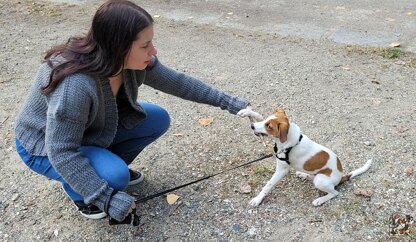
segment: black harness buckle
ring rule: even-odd
[[[275,142],[274,148],[274,152],[276,153],[275,157],[279,159],[284,161],[289,165],[290,165],[289,156],[289,154],[293,147],[300,143],[301,139],[302,141],[303,135],[301,134],[298,141],[295,145],[284,150],[283,151],[282,153],[286,156],[282,158],[280,157],[278,157],[278,152],[277,145]]]

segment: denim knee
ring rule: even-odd
[[[159,113],[160,117],[160,125],[159,130],[160,128],[160,134],[159,136],[163,134],[169,129],[170,125],[170,118],[169,114],[165,109],[161,108],[160,109]]]
[[[124,160],[115,154],[104,148],[92,146],[83,146],[79,148],[79,149],[85,157],[89,159],[91,165],[96,172],[99,177],[107,181],[109,186],[117,190],[121,191],[125,189],[128,185],[130,178],[129,170]]]
[[[111,177],[106,178],[102,178],[104,179],[108,182],[109,186],[113,188],[118,191],[122,191],[126,189],[130,180],[130,175],[128,169],[122,169],[124,170],[120,170],[116,173],[112,173]]]

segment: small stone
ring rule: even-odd
[[[54,233],[55,237],[57,237],[59,233],[60,232],[56,229],[55,228]]]
[[[401,148],[400,151],[403,153],[407,153],[409,151],[405,148]]]
[[[12,201],[16,201],[20,196],[20,194],[16,193],[12,196]]]
[[[239,224],[235,224],[232,226],[232,230],[236,233],[240,233],[242,229],[240,225]]]
[[[366,141],[363,143],[367,146],[375,146],[375,143],[371,141]]]
[[[252,190],[250,185],[246,185],[241,187],[240,186],[239,192],[245,194],[251,193]]]
[[[248,229],[247,233],[249,237],[253,237],[256,236],[256,228],[252,227],[249,229]]]

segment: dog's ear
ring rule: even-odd
[[[283,143],[287,141],[288,132],[289,128],[289,123],[287,122],[280,122],[279,125],[279,139],[281,143]]]

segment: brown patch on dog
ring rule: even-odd
[[[332,171],[331,169],[327,168],[325,169],[324,169],[318,172],[318,174],[322,174],[328,176],[329,177],[331,175]]]
[[[318,170],[325,166],[326,165],[329,158],[329,157],[328,153],[324,151],[321,151],[319,152],[307,160],[303,166],[304,170],[309,171],[313,171]]]
[[[345,182],[350,180],[351,175],[350,174],[348,175],[344,175],[341,179],[340,183],[338,184],[341,184]]]
[[[341,163],[338,157],[337,159],[337,169],[341,172],[343,172],[343,168]]]

